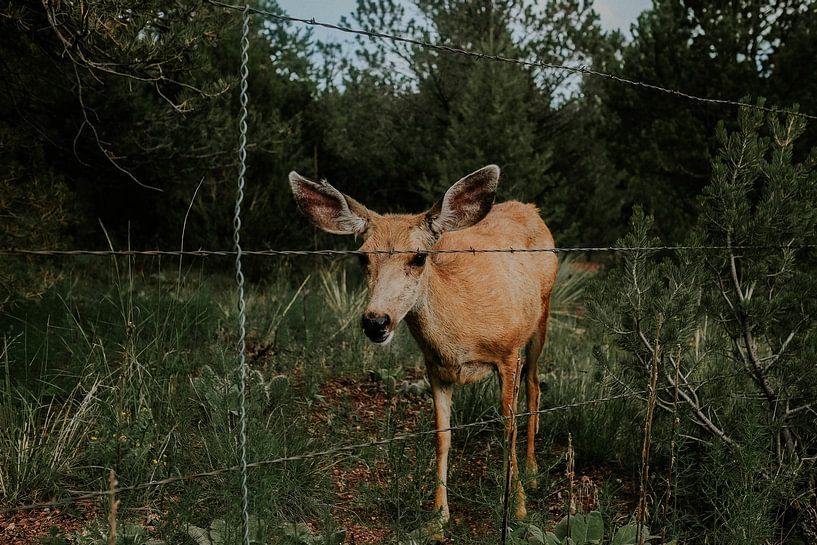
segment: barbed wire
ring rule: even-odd
[[[301,250],[242,250],[240,255],[261,257],[377,255],[426,254],[480,254],[503,253],[517,254],[536,253],[587,253],[610,252],[651,252],[674,251],[757,250],[800,250],[817,248],[817,243],[802,244],[750,245],[676,245],[630,246],[559,247],[547,248],[479,248],[439,249],[374,249],[368,250],[336,249]],[[0,248],[0,256],[58,257],[63,256],[92,256],[109,257],[113,256],[224,257],[236,257],[236,250],[94,250],[80,249],[68,250]]]
[[[605,397],[587,400],[531,411],[519,412],[507,417],[502,415],[474,422],[452,426],[440,430],[434,429],[398,434],[393,437],[362,442],[328,449],[247,463],[245,468],[257,468],[285,463],[302,461],[333,456],[337,454],[353,452],[434,434],[478,427],[483,427],[502,422],[510,418],[516,419],[529,416],[546,414],[625,399],[639,399],[648,394],[646,390],[626,392]],[[175,483],[219,476],[228,473],[241,472],[242,464],[237,464],[207,471],[169,477],[111,489],[95,491],[46,502],[28,504],[0,509],[0,515],[17,512],[63,506],[120,493],[138,491]],[[712,377],[708,379],[685,387],[698,388],[716,381],[738,376],[742,373],[729,373]],[[656,389],[660,391],[674,390],[675,386],[666,386]]]
[[[748,108],[769,113],[783,114],[817,121],[817,115],[786,109],[770,107],[735,100],[705,97],[651,83],[644,82],[589,68],[585,65],[575,66],[519,59],[485,53],[447,45],[375,31],[351,28],[319,21],[314,18],[302,18],[285,15],[257,8],[250,7],[249,10],[259,15],[279,20],[320,27],[340,32],[395,42],[405,43],[452,54],[457,54],[479,59],[514,64],[527,67],[548,69],[586,75],[606,79],[630,86],[639,87],[702,103]],[[230,4],[214,0],[206,0],[212,5],[233,10],[243,11],[245,6]]]

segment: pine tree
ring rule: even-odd
[[[201,3],[181,4],[119,0],[106,2],[48,2],[38,7],[26,2],[11,2],[0,19],[3,77],[0,131],[17,136],[6,140],[1,153],[12,171],[3,179],[9,202],[18,203],[38,187],[44,202],[55,202],[55,214],[43,213],[29,219],[55,220],[39,229],[67,242],[95,248],[104,245],[98,225],[102,222],[116,245],[151,246],[176,246],[189,204],[187,244],[203,247],[225,247],[231,239],[231,207],[236,173],[237,109],[237,84],[241,14]],[[317,90],[310,61],[312,36],[285,23],[252,19],[250,41],[250,139],[247,238],[250,245],[283,245],[282,223],[268,221],[290,207],[284,187],[287,171],[311,161],[312,148],[301,145],[301,134]],[[65,215],[56,213],[62,204],[47,195],[64,195],[74,213],[70,227],[65,224]],[[8,242],[17,246],[52,246],[33,237]],[[274,2],[262,1],[258,6],[271,11],[279,10]]]
[[[712,508],[719,514],[711,529],[721,542],[762,543],[785,530],[808,536],[808,501],[791,511],[791,498],[812,490],[817,476],[813,464],[804,463],[817,447],[813,400],[817,399],[817,369],[813,362],[817,324],[817,282],[813,273],[817,224],[817,173],[814,160],[800,162],[794,159],[795,143],[805,128],[802,119],[792,116],[782,119],[745,108],[733,132],[721,123],[716,134],[721,147],[712,164],[712,178],[698,201],[698,219],[685,244],[715,247],[662,255],[654,251],[627,252],[601,284],[592,304],[593,315],[620,350],[598,350],[600,363],[621,382],[640,389],[656,361],[661,375],[660,407],[672,408],[671,394],[677,387],[686,417],[683,433],[702,439],[704,446],[686,446],[681,464],[689,464],[687,490],[704,511]],[[620,241],[620,245],[651,246],[661,245],[649,217],[637,210],[630,234]]]
[[[753,0],[684,2],[680,0],[656,0],[652,8],[641,15],[633,29],[633,41],[623,48],[620,56],[599,57],[599,68],[636,80],[655,84],[700,96],[738,100],[742,97],[773,96],[778,106],[784,106],[803,99],[793,85],[787,90],[777,82],[792,77],[775,74],[778,69],[784,70],[785,59],[809,48],[803,43],[788,45],[784,38],[809,35],[805,29],[814,4],[811,0]],[[605,117],[604,138],[608,141],[611,157],[622,174],[629,205],[642,203],[655,218],[659,231],[677,241],[684,238],[695,217],[695,200],[709,180],[711,160],[718,146],[714,130],[719,119],[734,119],[732,107],[699,104],[665,94],[611,82],[603,82],[589,89],[597,93],[610,114]],[[797,68],[798,78],[802,77],[806,86],[815,78]]]
[[[609,171],[603,151],[592,143],[592,124],[586,114],[598,110],[585,105],[576,87],[565,87],[565,73],[474,58],[410,45],[361,39],[357,57],[365,69],[351,64],[343,92],[333,89],[328,98],[331,106],[326,175],[333,179],[348,180],[350,194],[370,195],[373,206],[391,209],[401,205],[415,212],[438,198],[453,181],[484,164],[497,163],[504,169],[499,198],[528,200],[540,206],[547,221],[560,234],[560,242],[575,241],[605,214],[597,214],[606,199],[598,197],[597,190],[607,191],[609,184],[599,184],[600,171]],[[511,58],[554,63],[583,62],[602,42],[596,14],[587,3],[572,0],[492,2],[487,0],[470,2],[415,2],[417,17],[402,3],[361,1],[350,25]],[[593,201],[593,207],[580,206]]]

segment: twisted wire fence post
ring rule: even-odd
[[[238,342],[240,410],[239,422],[240,432],[240,471],[242,502],[242,517],[243,545],[250,545],[249,534],[249,495],[247,481],[248,470],[247,465],[247,426],[246,395],[247,365],[245,357],[246,342],[245,335],[246,309],[244,295],[244,278],[241,262],[242,253],[240,243],[240,234],[241,222],[240,215],[244,192],[246,166],[247,120],[247,107],[248,101],[247,92],[250,6],[246,4],[243,14],[243,22],[241,46],[239,145],[238,149],[239,163],[238,185],[234,215],[234,243],[236,255],[235,262],[235,274],[238,290],[238,320],[239,338]]]

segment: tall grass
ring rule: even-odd
[[[228,276],[195,282],[164,273],[159,262],[113,261],[108,271],[81,266],[63,273],[63,281],[41,299],[23,304],[0,316],[0,330],[7,332],[2,346],[3,390],[0,399],[0,490],[5,506],[63,495],[69,491],[103,489],[109,468],[115,468],[121,486],[127,486],[175,475],[235,465],[237,456],[234,409],[229,395],[210,395],[211,403],[203,403],[202,385],[195,381],[209,368],[219,386],[235,383],[233,294]],[[252,460],[276,458],[325,446],[307,432],[308,410],[288,380],[277,380],[266,370],[253,369],[250,401],[250,451]],[[122,495],[125,508],[146,505],[166,509],[167,523],[163,530],[173,543],[183,538],[184,523],[206,524],[214,518],[237,518],[234,496],[239,486],[234,474]],[[319,462],[309,460],[255,470],[250,480],[258,514],[278,521],[323,515],[326,477]],[[281,328],[298,328],[299,319],[290,315],[308,294],[307,284],[281,283],[268,291],[251,291],[252,327],[263,326],[262,341]]]
[[[77,385],[62,399],[44,399],[32,392],[28,392],[12,384],[10,379],[8,354],[9,340],[4,337],[4,387],[0,407],[0,491],[5,502],[36,501],[62,491],[63,487],[74,480],[85,458],[83,447],[88,427],[96,421],[101,411],[101,406],[98,394],[101,381],[96,377],[91,377],[83,383]]]
[[[361,315],[366,295],[365,286],[352,287],[347,278],[347,269],[339,261],[331,265],[320,269],[318,275],[320,279],[323,296],[328,309],[336,321],[336,328],[331,337],[333,338],[342,332]]]
[[[0,318],[0,327],[19,338],[4,351],[6,376],[0,437],[4,444],[34,445],[25,456],[4,448],[0,456],[4,503],[33,500],[66,490],[103,489],[110,468],[115,468],[121,485],[233,465],[237,462],[236,415],[235,304],[231,277],[197,272],[178,280],[176,263],[166,275],[161,263],[122,261],[102,270],[82,265],[63,274],[63,281],[41,299]],[[419,351],[405,328],[386,349],[372,345],[355,326],[366,295],[364,285],[339,263],[302,276],[285,265],[262,282],[248,286],[249,410],[250,461],[278,458],[372,439],[367,429],[331,424],[362,419],[355,404],[330,405],[321,394],[327,381],[342,375],[361,383],[380,376],[400,378],[423,363]],[[396,535],[407,535],[427,518],[434,482],[434,443],[432,434],[343,457],[308,459],[254,468],[249,475],[253,515],[273,530],[286,521],[330,525],[335,516],[365,520],[369,511]],[[587,329],[582,311],[583,290],[591,274],[565,261],[552,297],[550,336],[541,365],[544,408],[602,396],[611,387],[595,373],[592,332]],[[234,526],[240,520],[237,508],[238,475],[228,474],[122,495],[124,514],[136,506],[162,510],[160,536],[172,543],[187,541],[187,524],[206,529],[216,518]],[[500,425],[456,431],[451,457],[450,492],[454,508],[484,521],[498,521],[502,478],[502,431]],[[544,415],[539,443],[540,468],[556,468],[561,460],[560,446],[568,431],[573,433],[579,463],[616,456],[614,436],[633,407],[623,404]],[[408,421],[417,430],[430,430],[433,425],[429,392],[410,395],[384,385],[381,395],[392,396],[377,424],[377,437],[393,437]],[[453,422],[456,426],[498,416],[498,382],[493,379],[455,389]],[[354,501],[338,500],[330,478],[334,470],[355,471],[367,466],[372,480],[358,483]],[[544,507],[551,490],[531,494],[531,516],[544,525],[550,517]],[[476,539],[465,525],[451,530],[458,542],[469,543]],[[470,471],[474,458],[488,461],[487,473],[475,478]],[[62,453],[56,471],[47,470],[45,454]],[[27,473],[19,474],[20,460],[40,456],[44,462],[29,463]],[[539,482],[553,482],[546,474]]]

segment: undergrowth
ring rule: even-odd
[[[238,403],[234,289],[229,275],[211,274],[199,263],[179,275],[177,265],[148,260],[118,260],[105,269],[90,260],[61,271],[61,280],[39,299],[20,304],[1,315],[3,387],[0,409],[0,487],[5,507],[106,488],[110,468],[123,486],[237,465]],[[430,516],[435,474],[432,405],[420,355],[404,326],[386,349],[371,345],[355,323],[364,300],[358,271],[342,261],[303,273],[284,262],[270,278],[248,286],[249,461],[295,458],[250,469],[251,513],[262,543],[322,543],[368,535],[369,542],[414,539]],[[597,512],[611,530],[631,522],[636,500],[644,403],[637,397],[543,413],[537,446],[540,470],[538,490],[528,489],[529,524],[548,532],[568,512]],[[759,533],[782,495],[741,497],[753,468],[727,468],[731,462],[714,446],[706,450],[675,437],[667,420],[656,430],[656,513],[651,524],[666,538],[707,533],[716,525],[723,536],[732,514],[754,512]],[[597,364],[600,350],[608,363],[619,355],[601,330],[584,316],[585,289],[595,274],[564,260],[554,294],[550,332],[540,367],[543,410],[619,394],[623,385]],[[214,526],[223,529],[219,543],[239,543],[239,474],[232,470],[215,476],[182,481],[121,494],[119,517],[142,537],[167,543],[214,543]],[[496,543],[501,517],[504,449],[501,422],[454,431],[448,482],[453,519],[447,535],[456,543]],[[456,427],[499,417],[497,380],[493,379],[455,389],[452,422]],[[723,496],[729,510],[704,516],[681,489],[688,482],[731,491]],[[302,454],[399,435],[408,431],[422,435],[328,456],[297,458]],[[674,452],[676,486],[670,509],[661,506],[668,461]],[[84,537],[105,536],[107,501],[95,502],[100,524]],[[576,454],[575,484],[565,472],[568,437]],[[538,533],[518,528],[514,539]],[[571,508],[573,492],[586,499]],[[521,419],[519,445],[524,445],[525,425]]]

